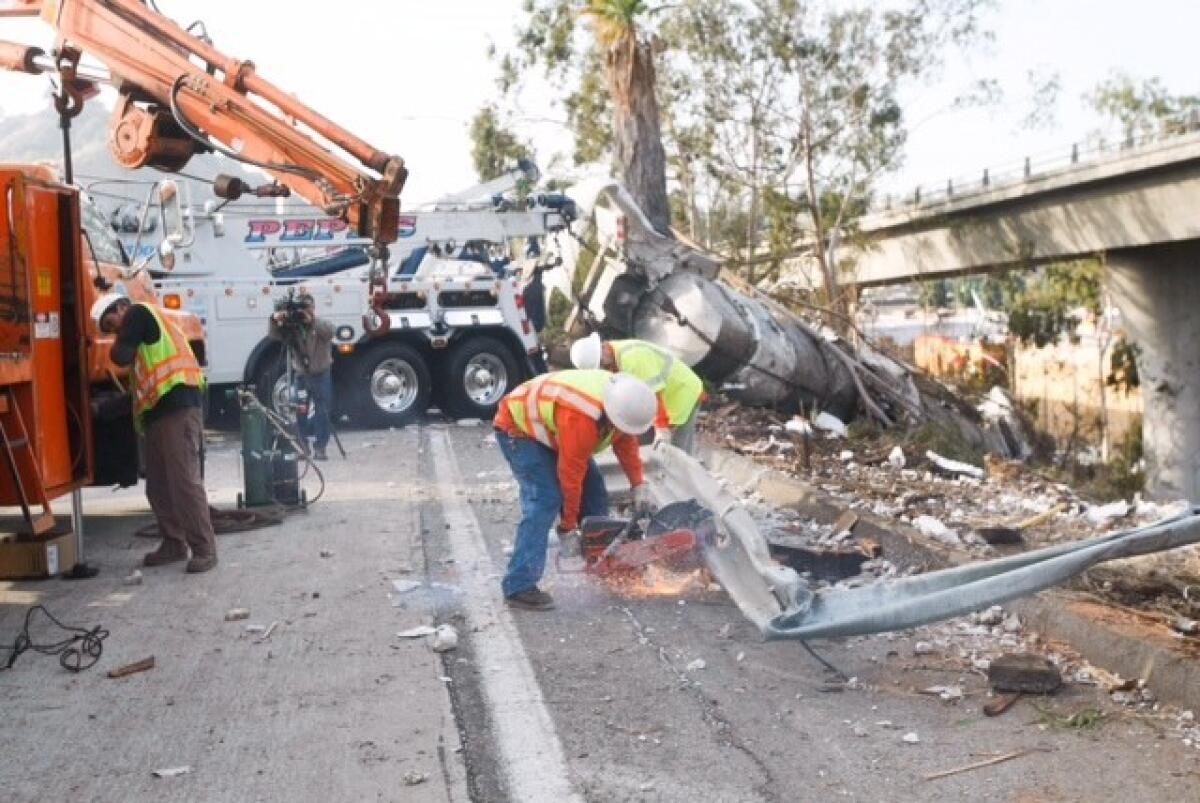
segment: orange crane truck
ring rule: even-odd
[[[104,83],[118,91],[107,143],[114,160],[123,167],[179,172],[195,154],[215,152],[266,171],[275,181],[256,188],[237,178],[218,176],[213,191],[226,200],[252,193],[265,198],[295,194],[348,223],[350,230],[371,242],[371,308],[364,310],[364,328],[374,332],[388,327],[386,269],[389,245],[397,239],[400,191],[408,174],[402,159],[369,145],[256,74],[253,62],[231,58],[214,48],[203,27],[183,28],[140,0],[0,0],[0,33],[6,17],[39,17],[57,34],[52,51],[0,39],[0,69],[56,78],[56,105],[64,135],[64,179],[45,166],[0,165],[0,464],[0,505],[21,505],[28,536],[50,537],[54,523],[49,501],[87,485],[136,482],[136,441],[127,415],[109,413],[120,375],[107,359],[111,339],[98,334],[86,315],[96,294],[120,285],[133,300],[154,301],[149,275],[128,263],[105,220],[71,183],[70,120]],[[203,332],[195,316],[170,311],[203,359]],[[158,207],[165,222],[174,203],[174,220],[180,223],[178,192],[160,192]],[[44,555],[32,564],[36,574],[55,574]],[[161,269],[170,270],[172,260],[163,252]]]

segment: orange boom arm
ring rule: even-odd
[[[196,152],[217,150],[263,168],[291,190],[323,210],[347,220],[357,234],[383,247],[397,238],[399,194],[407,175],[403,160],[373,147],[257,75],[252,63],[227,56],[137,0],[0,0],[0,16],[40,16],[59,33],[53,64],[74,83],[81,77],[75,73],[81,53],[103,62],[120,94],[111,125],[109,145],[117,162],[129,168],[152,166],[178,172]],[[0,42],[0,68],[36,73],[55,68],[40,50]],[[365,171],[322,145],[313,133],[353,157]]]

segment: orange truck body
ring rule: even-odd
[[[109,476],[96,477],[97,452],[119,451],[133,462],[123,476],[136,478],[136,454],[131,424],[96,426],[91,413],[91,399],[98,394],[115,395],[126,371],[111,364],[109,353],[113,338],[97,332],[89,317],[90,306],[100,291],[94,282],[99,277],[124,288],[132,300],[156,303],[149,277],[143,272],[130,279],[123,278],[125,266],[98,260],[81,224],[81,196],[77,189],[61,183],[50,166],[0,165],[0,421],[9,440],[19,442],[19,427],[28,433],[27,447],[35,459],[7,461],[0,443],[0,505],[17,505],[21,500],[14,474],[15,469],[27,501],[57,498],[96,479],[107,484]],[[163,310],[186,334],[201,357],[204,353],[202,325],[193,314]],[[104,437],[120,439],[128,442],[104,443]]]

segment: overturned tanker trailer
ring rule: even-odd
[[[704,563],[747,618],[758,628],[766,640],[801,640],[861,635],[911,628],[979,610],[1058,585],[1100,563],[1200,543],[1200,510],[1192,509],[1182,515],[1141,528],[903,578],[883,580],[855,588],[814,589],[795,571],[772,560],[767,542],[748,510],[694,458],[671,446],[664,444],[643,450],[647,481],[658,506],[693,500],[703,512],[687,526],[694,529]],[[625,477],[610,456],[600,462],[608,487],[620,493]]]
[[[703,379],[745,405],[773,407],[784,412],[827,412],[848,423],[864,408],[885,425],[903,420],[954,427],[970,445],[1004,456],[1020,456],[1021,447],[1010,434],[985,422],[976,410],[902,364],[864,345],[853,348],[827,329],[815,327],[750,287],[735,288],[721,278],[720,264],[713,256],[657,232],[622,185],[607,179],[579,184],[568,191],[581,213],[572,228],[573,238],[558,238],[566,275],[563,290],[576,301],[567,328],[577,337],[594,330],[608,339],[635,337],[665,346],[694,368]]]

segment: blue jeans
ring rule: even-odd
[[[297,384],[308,392],[308,401],[310,408],[310,416],[301,417],[298,423],[299,434],[305,445],[311,437],[317,449],[324,449],[330,440],[331,434],[330,415],[333,396],[333,387],[331,371],[327,370],[317,375],[297,375]]]
[[[559,517],[563,502],[557,474],[557,453],[532,439],[512,436],[497,430],[495,438],[519,485],[519,499],[522,513],[511,558],[501,585],[504,595],[511,596],[534,588],[544,573],[549,531]],[[580,517],[608,514],[609,508],[607,492],[601,472],[591,459],[583,487]]]

